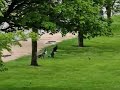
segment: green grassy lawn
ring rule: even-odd
[[[59,48],[54,59],[49,58],[47,57],[44,59],[39,59],[38,61],[41,66],[37,67],[33,67],[29,65],[30,63],[30,56],[23,57],[15,61],[13,61],[6,63],[6,68],[7,66],[9,70],[4,72],[0,72],[0,90],[120,90],[120,16],[117,16],[113,18],[116,21],[113,23],[113,27],[114,31],[113,30],[114,36],[112,37],[99,37],[89,40],[85,40],[85,43],[86,47],[82,48],[77,47],[77,39],[73,39],[62,42],[58,45]]]

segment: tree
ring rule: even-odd
[[[55,28],[56,30],[56,25],[50,17],[50,15],[52,11],[51,9],[52,9],[51,3],[46,2],[44,1],[41,5],[37,5],[30,9],[32,10],[28,11],[29,12],[23,15],[25,16],[19,17],[20,18],[16,21],[18,21],[19,24],[20,22],[20,26],[26,26],[26,28],[32,28],[33,33],[34,31],[34,36],[36,37],[32,38],[32,56],[31,65],[36,66],[38,66],[37,61],[37,40],[36,36],[37,38],[38,29],[49,30],[53,32],[54,32]],[[32,34],[31,36],[33,36]]]
[[[101,8],[105,7],[106,8],[107,18],[108,24],[110,27],[112,22],[111,19],[112,14],[117,13],[119,13],[120,11],[120,1],[118,0],[93,0],[95,3],[101,6]]]
[[[110,19],[111,18],[112,10],[115,10],[116,6],[115,4],[117,3],[118,5],[120,2],[119,0],[93,0],[94,2],[102,7],[105,7],[107,12],[107,18]],[[118,7],[118,6],[117,5],[117,7]]]
[[[116,0],[115,5],[114,3],[113,9],[114,13],[120,13],[120,1],[118,0]]]
[[[37,35],[38,29],[51,30],[55,30],[56,24],[54,23],[53,22],[50,18],[50,13],[51,13],[50,9],[53,8],[54,4],[53,2],[49,0],[50,1],[46,0],[13,0],[9,1],[11,0],[6,0],[5,4],[7,5],[7,10],[6,8],[3,12],[3,16],[0,17],[0,21],[1,23],[6,22],[9,24],[9,27],[5,28],[6,29],[1,29],[1,30],[6,32],[19,30],[26,29],[32,29],[32,31],[35,32],[30,35],[32,38],[32,54],[31,65],[36,66],[38,66],[37,59]],[[32,35],[34,36],[31,36]]]
[[[107,13],[107,17],[109,21],[111,19],[111,15],[112,13],[113,7],[117,0],[105,0],[105,5]]]
[[[56,22],[57,24],[61,24],[61,27],[63,27],[63,33],[75,31],[76,32],[78,32],[78,45],[81,47],[85,46],[84,45],[83,41],[85,41],[82,39],[87,38],[91,38],[91,37],[93,38],[97,36],[105,35],[109,35],[111,31],[108,29],[107,22],[104,21],[100,19],[100,15],[99,14],[100,10],[99,9],[100,7],[89,0],[88,1],[80,0],[75,0],[73,1],[67,0],[63,2],[61,2],[63,3],[56,8],[58,16],[57,14],[56,17],[57,15],[57,20]]]

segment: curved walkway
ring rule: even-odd
[[[9,52],[5,50],[4,49],[3,54],[4,58],[3,56],[2,59],[4,62],[8,62],[9,61],[14,60],[21,57],[26,55],[30,55],[32,50],[31,49],[31,39],[26,40],[28,41],[20,41],[20,42],[22,45],[22,47],[16,46],[12,46],[12,53],[9,53]],[[64,37],[62,37],[60,33],[54,34],[55,35],[50,35],[46,33],[47,34],[45,34],[42,36],[41,37],[38,41],[38,50],[39,50],[45,47],[46,46],[50,45],[52,44],[47,44],[48,41],[53,41],[60,42],[67,39],[70,39],[75,37],[75,35],[69,34],[68,34]]]

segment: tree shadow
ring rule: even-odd
[[[10,55],[2,55],[2,57],[6,58],[7,57],[12,56]]]
[[[77,45],[70,45],[73,47],[83,48],[87,47],[91,47],[93,46],[85,45],[84,47],[80,47]]]

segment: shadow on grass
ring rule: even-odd
[[[70,45],[73,47],[83,48],[88,47],[93,47],[89,45],[84,45],[84,47],[80,47],[77,45]]]

